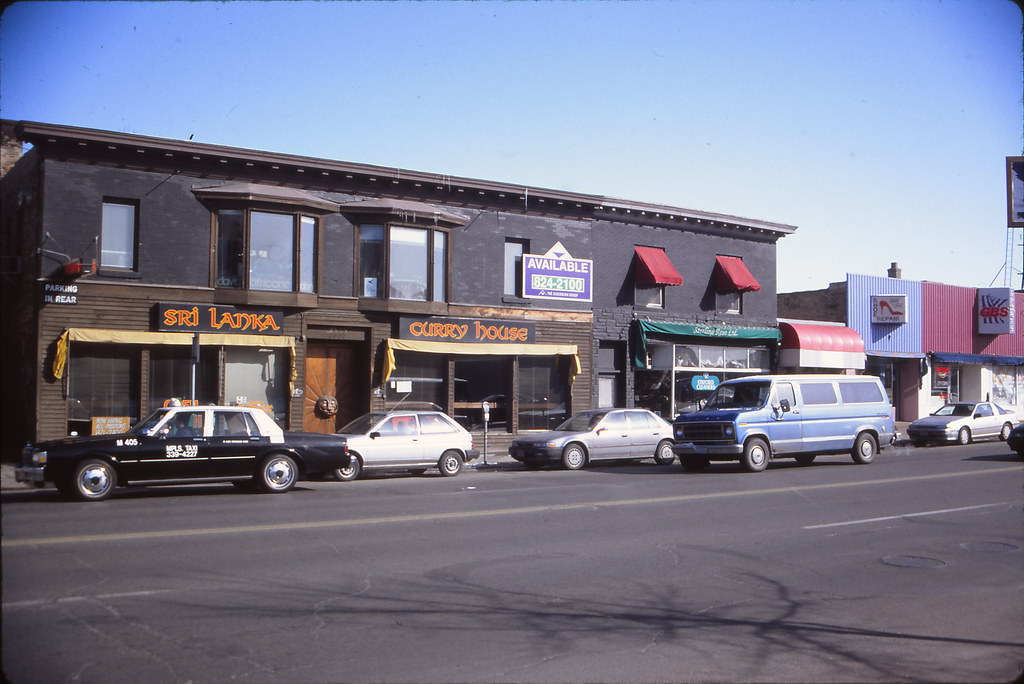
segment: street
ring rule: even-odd
[[[286,495],[246,494],[225,484],[120,490],[101,503],[66,503],[52,490],[3,492],[3,670],[11,682],[304,682],[1013,681],[1024,668],[1024,530],[1021,513],[1024,465],[999,441],[961,447],[889,448],[868,466],[855,465],[848,456],[821,457],[809,468],[784,461],[757,475],[722,462],[697,475],[647,462],[565,471],[502,467],[465,471],[458,477],[391,475],[350,482],[305,482]]]

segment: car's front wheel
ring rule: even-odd
[[[672,442],[668,440],[662,440],[657,446],[654,458],[655,462],[659,465],[669,465],[674,461],[675,455],[672,449]]]
[[[561,461],[564,468],[570,470],[579,470],[585,465],[587,458],[583,446],[577,443],[573,443],[564,448],[562,454]]]
[[[742,464],[745,470],[749,472],[759,472],[765,470],[768,464],[770,453],[769,446],[763,439],[754,437],[747,441],[744,447],[741,459]]]
[[[294,486],[298,478],[298,469],[294,460],[286,454],[271,454],[262,460],[260,467],[256,474],[256,480],[261,490],[268,493],[281,493],[286,492]]]
[[[346,482],[354,480],[358,478],[362,471],[362,465],[359,455],[351,454],[349,465],[343,468],[338,468],[334,470],[334,476],[339,481]]]
[[[107,461],[96,458],[84,460],[78,464],[71,475],[69,483],[61,489],[62,493],[69,494],[74,498],[84,501],[98,501],[107,498],[117,485],[117,475],[112,465]]]
[[[452,477],[459,474],[462,468],[463,462],[462,456],[459,452],[452,450],[448,450],[443,453],[438,463],[438,468],[443,476]]]
[[[957,436],[957,440],[959,444],[964,445],[970,444],[972,440],[971,432],[969,428],[963,426],[959,431]]]

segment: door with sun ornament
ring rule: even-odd
[[[303,429],[310,432],[332,433],[367,411],[366,358],[363,352],[364,345],[360,343],[320,343],[310,342],[307,347],[304,396]]]

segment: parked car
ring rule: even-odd
[[[966,445],[976,439],[997,437],[1006,442],[1013,428],[1018,422],[1015,413],[990,402],[977,403],[949,403],[944,405],[930,415],[912,422],[907,429],[908,436],[915,446],[922,446],[928,443],[939,443],[953,441]]]
[[[342,482],[357,479],[362,472],[378,469],[405,470],[420,474],[435,466],[444,476],[455,476],[460,472],[464,463],[479,457],[480,451],[474,448],[472,435],[445,413],[438,411],[392,411],[368,413],[354,420],[340,430],[338,434],[345,440],[351,458],[350,462],[334,471],[336,478]]]
[[[794,458],[799,465],[811,465],[818,454],[849,454],[856,464],[869,464],[895,437],[894,412],[879,378],[872,376],[822,375],[767,375],[739,378],[721,383],[698,412],[677,416],[674,423],[674,450],[685,470],[694,471],[706,469],[712,460],[738,460],[747,472],[762,472],[773,459]]]
[[[1006,441],[1011,450],[1015,451],[1020,458],[1024,458],[1024,425],[1018,425],[1012,429]]]
[[[597,409],[578,413],[551,431],[517,437],[509,447],[509,456],[529,467],[537,467],[550,462],[560,463],[565,469],[576,470],[593,461],[605,460],[654,458],[659,465],[673,462],[671,425],[652,412],[642,409]]]
[[[26,446],[15,474],[18,481],[40,484],[51,481],[64,496],[87,501],[106,499],[117,485],[148,485],[230,481],[242,487],[252,486],[268,493],[280,493],[290,490],[300,477],[315,478],[348,465],[349,459],[344,440],[332,435],[283,431],[265,411],[250,407],[211,405],[161,408],[123,434],[65,438]]]

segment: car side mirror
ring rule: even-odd
[[[607,430],[607,428],[601,427],[602,428],[598,428],[595,432],[595,434],[600,435]]]
[[[170,434],[171,430],[169,426],[164,426],[158,431],[157,436],[161,438],[167,438]]]
[[[372,439],[376,439],[381,437],[381,433],[376,431],[369,433],[369,437]]]
[[[783,412],[787,412],[791,411],[791,407],[790,403],[788,399],[784,398],[780,400],[780,406]]]

